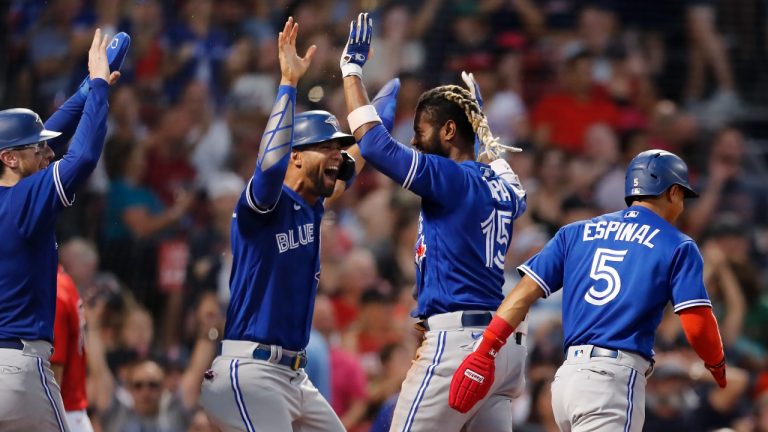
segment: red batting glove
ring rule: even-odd
[[[724,388],[727,386],[726,371],[726,366],[725,357],[720,362],[714,365],[705,364],[706,369],[711,373],[720,388]]]
[[[513,329],[507,322],[498,316],[495,316],[484,333],[481,341],[476,350],[466,357],[454,374],[451,383],[449,395],[449,406],[462,413],[468,412],[478,402],[486,396],[494,381],[495,365],[495,358],[501,348],[506,342]]]

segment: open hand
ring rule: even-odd
[[[107,34],[102,35],[101,29],[96,28],[93,41],[89,50],[88,67],[91,80],[100,78],[111,84],[117,81],[120,75],[120,71],[110,72],[106,49],[109,41]]]
[[[282,77],[281,81],[281,85],[287,85],[296,86],[299,80],[306,72],[317,49],[315,45],[310,46],[304,57],[299,57],[296,50],[296,42],[299,25],[293,21],[293,17],[289,17],[285,24],[283,31],[279,32],[278,39],[279,59]]]

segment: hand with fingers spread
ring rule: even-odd
[[[343,78],[352,75],[362,77],[362,68],[370,54],[372,35],[372,20],[367,13],[360,13],[356,21],[350,22],[350,31],[348,39],[340,60],[340,65]]]
[[[110,72],[110,70],[107,53],[107,48],[109,40],[108,34],[102,34],[101,29],[96,29],[92,43],[89,50],[88,67],[91,80],[100,78],[111,84],[119,79],[120,73],[119,71]]]
[[[298,23],[294,22],[293,17],[289,17],[284,26],[283,31],[279,32],[278,39],[279,59],[282,77],[281,80],[281,85],[285,85],[296,86],[299,80],[306,72],[317,49],[315,45],[310,46],[304,57],[300,57],[297,53],[296,48],[296,41],[299,27]]]

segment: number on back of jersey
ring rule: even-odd
[[[499,269],[503,270],[506,253],[510,242],[511,227],[513,220],[513,215],[511,211],[501,210],[494,209],[486,219],[482,222],[481,227],[482,231],[485,236],[485,245],[486,267],[491,268],[495,267]]]

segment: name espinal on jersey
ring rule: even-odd
[[[632,242],[637,243],[652,249],[654,245],[651,241],[659,234],[660,230],[649,225],[629,222],[608,221],[585,223],[582,241],[603,240],[608,240]],[[623,217],[626,219],[637,217],[638,211],[630,211]]]

